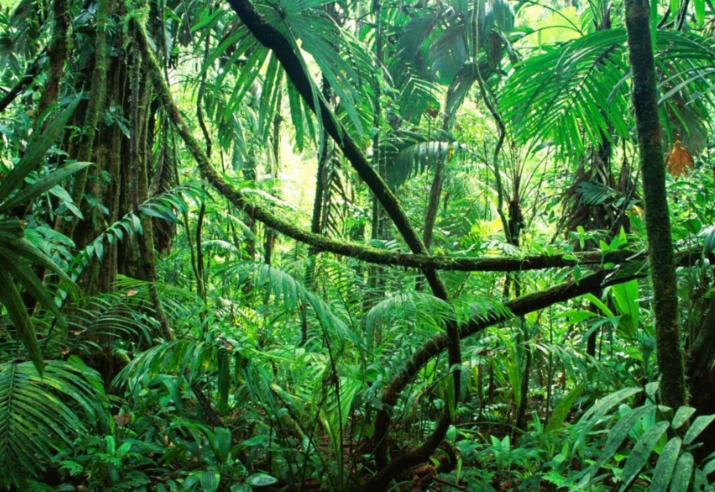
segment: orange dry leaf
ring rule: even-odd
[[[122,427],[125,426],[130,423],[132,417],[128,414],[119,414],[117,415],[113,415],[115,422],[118,427]]]
[[[667,155],[666,160],[666,168],[669,173],[676,178],[682,175],[687,176],[694,167],[693,159],[690,153],[682,146],[680,141],[676,140]]]

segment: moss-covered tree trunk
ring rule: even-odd
[[[659,118],[655,68],[650,30],[649,5],[647,0],[626,0],[626,19],[633,91],[632,96],[636,119],[641,171],[644,194],[646,231],[648,239],[651,276],[653,291],[658,364],[662,376],[660,386],[664,405],[676,408],[684,404],[687,398],[684,374],[683,356],[678,319],[678,303],[673,249],[665,181],[665,167]]]

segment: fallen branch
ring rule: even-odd
[[[450,487],[460,490],[464,491],[468,491],[469,489],[465,486],[459,485],[455,483],[450,482],[446,480],[440,479],[439,477],[435,476],[430,478],[437,482],[447,486]]]

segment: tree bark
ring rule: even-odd
[[[670,221],[665,181],[665,169],[658,109],[658,97],[653,50],[650,31],[649,6],[647,0],[626,0],[626,22],[632,79],[632,97],[636,118],[641,170],[644,192],[646,230],[648,239],[651,278],[653,289],[658,368],[662,375],[660,385],[663,403],[676,409],[685,404],[687,400],[681,340],[678,319],[678,304],[674,256],[670,226]]]
[[[104,169],[112,178],[109,183],[103,201],[109,210],[108,223],[113,224],[119,219],[121,188],[121,180],[122,144],[125,138],[123,134],[116,124],[107,129],[107,160],[103,165]],[[126,81],[126,66],[123,62],[123,56],[119,55],[112,63],[111,77],[107,84],[107,99],[121,108],[124,104],[122,93],[123,85]],[[101,268],[100,283],[97,289],[101,292],[108,292],[116,281],[118,273],[118,243],[114,241],[107,246],[105,260]]]
[[[136,237],[139,254],[138,258],[143,279],[147,281],[149,290],[155,310],[154,315],[159,323],[166,340],[173,340],[173,334],[166,318],[156,285],[157,278],[153,234],[153,226],[151,218],[140,213],[139,205],[148,199],[146,132],[149,101],[152,90],[152,79],[141,75],[145,72],[144,63],[139,49],[133,48],[134,55],[131,61],[132,65],[130,72],[131,106],[130,170],[131,182],[131,204],[133,213],[141,218],[142,232],[141,237]]]

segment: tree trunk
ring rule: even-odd
[[[371,165],[384,181],[386,173],[386,166],[380,152],[381,98],[382,65],[383,61],[382,36],[382,7],[381,0],[374,0],[372,7],[375,25],[375,57],[376,69],[374,73],[374,80],[373,89],[374,95],[373,118],[372,159]],[[367,283],[369,288],[364,300],[363,311],[367,312],[384,296],[385,288],[384,278],[385,274],[384,268],[373,266],[366,271],[368,276]],[[371,240],[386,239],[385,214],[376,195],[372,195]],[[380,339],[379,327],[375,334],[376,341]]]
[[[323,211],[325,192],[326,172],[328,160],[330,158],[329,143],[328,144],[329,136],[323,129],[323,148],[318,157],[318,167],[316,173],[316,182],[312,216],[311,219],[311,233],[318,235],[322,235],[323,231]],[[315,262],[314,257],[319,251],[315,248],[310,246],[308,255],[309,255],[308,264],[304,280],[309,289],[314,289],[315,281]],[[308,338],[308,323],[305,303],[300,305],[301,334],[300,346],[306,345]],[[322,84],[322,88],[323,96],[329,104],[331,100],[331,91],[327,80],[323,77]]]
[[[381,105],[380,101],[381,95],[382,64],[383,60],[382,37],[382,9],[381,0],[374,0],[373,7],[375,18],[375,54],[377,67],[374,74],[375,80],[373,89],[374,93],[373,124],[375,133],[373,137],[372,146],[372,165],[383,180],[385,176],[385,164],[380,158],[380,141]],[[373,195],[372,220],[372,239],[378,239],[384,237],[384,221],[383,212],[377,197]]]
[[[632,97],[636,116],[641,171],[644,193],[646,229],[649,247],[650,273],[653,289],[657,351],[659,369],[662,375],[660,385],[663,403],[668,406],[678,408],[686,403],[686,388],[684,375],[683,354],[678,319],[678,305],[674,259],[665,181],[665,169],[658,110],[658,98],[654,60],[650,30],[649,7],[647,0],[626,0],[626,19],[633,91]]]

